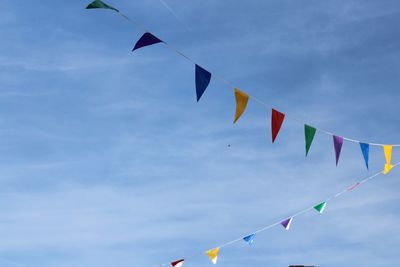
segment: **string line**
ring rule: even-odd
[[[116,12],[132,24],[140,29],[145,32],[149,32],[155,36],[158,36],[152,32],[153,31],[148,30],[146,26],[137,20],[133,20],[129,17],[121,12]],[[198,63],[190,57],[174,47],[174,46],[164,41],[162,42],[172,51],[178,55],[184,58],[190,62],[197,65],[202,66],[202,65]],[[230,87],[230,89],[238,87],[225,78],[214,72],[211,72],[216,79]],[[274,105],[265,102],[254,96],[246,93],[249,97],[260,104],[269,109],[273,109]],[[284,113],[286,118],[292,121],[294,121],[300,124],[306,124],[303,119],[300,119],[290,114]],[[390,145],[394,147],[399,147],[400,144],[390,144],[376,143],[372,142],[370,143],[366,143],[372,146],[380,146],[382,147],[386,145]],[[324,129],[315,127],[319,131],[327,135],[333,136],[335,134],[331,132]],[[361,143],[361,141],[347,137],[341,136],[345,140],[349,142],[357,143]],[[367,142],[362,142],[365,143]]]
[[[314,209],[315,206],[321,203],[325,202],[327,203],[335,199],[340,197],[346,193],[350,193],[358,187],[366,183],[383,174],[383,171],[376,173],[353,184],[347,187],[341,191],[309,207],[299,211],[290,216],[287,216],[284,218],[259,229],[247,234],[240,237],[213,247],[214,248],[220,248],[226,247],[240,241],[244,242],[243,238],[253,234],[257,234],[263,232],[276,226],[282,224],[280,223],[286,219],[292,218],[293,219],[309,211]],[[186,260],[194,257],[201,254],[196,252],[196,254],[192,254],[184,258],[186,262]],[[165,266],[171,263],[164,263],[156,266]],[[395,163],[392,168],[392,169],[399,165],[400,162]],[[206,251],[202,251],[201,255],[205,255]]]

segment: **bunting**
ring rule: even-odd
[[[338,165],[338,163],[342,147],[343,143],[343,137],[338,137],[340,136],[333,135],[334,148],[335,150],[336,165]]]
[[[246,109],[249,98],[249,97],[246,93],[242,91],[237,88],[235,88],[234,91],[234,93],[236,101],[236,108],[234,120],[234,123],[236,123],[238,119],[239,119]]]
[[[286,230],[289,230],[293,219],[293,217],[289,217],[291,218],[286,219],[280,223]]]
[[[389,173],[393,166],[391,163],[392,151],[392,146],[390,145],[384,145],[383,148],[384,148],[384,152],[386,161],[386,164],[385,164],[383,173],[385,174]]]
[[[306,124],[304,126],[305,137],[306,151],[306,156],[307,156],[312,143],[316,132],[316,128],[313,127]]]
[[[243,240],[250,245],[254,242],[255,234],[264,231],[273,227],[280,224],[287,230],[289,230],[292,222],[294,218],[312,209],[316,210],[320,214],[324,213],[327,205],[327,201],[323,201],[310,207],[297,212],[290,217],[282,221],[279,221],[263,227],[254,232],[244,237],[234,239],[223,244],[210,250],[206,251],[206,254],[213,263],[216,264],[218,259],[219,252],[221,247],[227,246],[237,242]],[[383,174],[382,172],[379,172],[366,178],[356,183],[349,187],[345,190],[343,190],[327,199],[331,200],[337,198],[343,194],[351,191],[359,186],[364,183],[370,181],[376,177]],[[180,259],[182,260],[175,261],[171,263],[171,267],[182,267],[184,259]],[[400,164],[400,162],[393,165],[394,167]],[[160,267],[165,266],[164,265],[158,266]]]
[[[315,210],[321,214],[323,213],[326,207],[327,203],[326,202],[322,202],[312,208],[316,209]]]
[[[195,66],[195,78],[196,88],[197,102],[199,101],[209,84],[211,79],[211,73],[206,70],[198,65],[196,63]]]
[[[286,115],[274,109],[272,109],[271,122],[272,138],[272,142],[273,144],[279,132],[284,120],[285,116]]]
[[[86,9],[90,9],[101,8],[113,10],[117,12],[119,12],[119,10],[107,4],[100,0],[96,0],[94,1],[87,6]]]
[[[218,258],[218,256],[220,248],[218,247],[211,249],[206,252],[207,255],[214,265],[215,263],[216,265]]]
[[[132,50],[133,51],[143,47],[159,43],[163,43],[171,48],[172,51],[183,57],[190,62],[195,64],[195,75],[196,93],[197,101],[199,101],[209,84],[212,76],[210,72],[196,64],[196,62],[189,57],[160,39],[153,34],[146,30],[145,32],[137,42]],[[350,138],[346,138],[334,135],[327,131],[322,129],[318,129],[319,132],[333,136],[335,150],[336,166],[338,163],[344,139],[351,142],[355,142],[359,143],[367,169],[369,169],[369,146],[383,146],[385,150],[385,156],[391,154],[392,146],[400,146],[400,144],[394,145],[386,145],[374,143],[364,143]],[[249,96],[245,93],[236,88],[235,90],[236,104],[236,110],[234,120],[235,124],[244,112],[247,106]],[[283,123],[285,118],[285,114],[272,108],[271,123],[272,143],[274,143]],[[124,15],[117,9],[100,0],[95,0],[86,6],[86,9],[109,9],[115,11],[132,23],[137,24],[135,22]],[[316,133],[317,129],[304,123],[306,155],[307,157]],[[383,171],[385,174],[389,172],[392,167],[391,163],[387,160]],[[265,106],[270,106],[259,100],[256,101]],[[229,84],[231,83],[222,78],[219,78]],[[138,25],[142,28],[147,28],[140,25]]]
[[[383,146],[386,162],[383,172],[371,176],[361,181],[354,184],[347,189],[331,197],[330,199],[336,198],[346,192],[351,191],[366,182],[381,174],[386,174],[395,166],[399,165],[400,163],[391,164],[392,150],[393,145],[372,144],[362,143],[358,141],[334,135],[322,129],[325,134],[332,135],[334,144],[336,163],[337,166],[339,159],[344,139],[353,142],[358,142],[360,146],[365,162],[367,169],[369,168],[368,164],[369,156],[369,146]],[[211,79],[211,73],[195,64],[196,88],[197,101],[199,101],[208,86]],[[312,207],[301,211],[289,218],[262,228],[256,232],[260,232],[280,224],[287,230],[289,230],[294,217],[295,217],[313,208],[319,213],[323,213],[328,202],[322,202]],[[272,140],[273,144],[285,119],[285,114],[274,109],[272,109],[271,122]],[[206,254],[215,265],[216,265],[220,248],[233,243],[242,239],[249,244],[253,243],[255,234],[251,234],[242,238],[239,238],[207,251]],[[245,110],[248,100],[248,95],[235,88],[236,105],[236,112],[234,122],[238,120]],[[166,43],[147,31],[137,42],[132,51],[143,47],[162,42]],[[305,124],[306,157],[307,156],[317,129]],[[99,8],[110,9],[119,12],[119,10],[99,0],[95,0],[86,7],[88,9]],[[170,263],[172,267],[182,267],[185,259],[181,259]],[[172,49],[177,53],[192,62],[194,62],[180,51]],[[236,90],[246,96],[246,100],[244,100],[243,95],[238,97]],[[262,101],[257,101],[266,106]],[[120,13],[122,16],[127,17]]]
[[[364,159],[366,166],[367,169],[369,169],[369,162],[368,164],[369,158],[369,144],[365,143],[361,143],[360,141],[360,146]]]
[[[184,263],[184,259],[182,259],[172,262],[171,263],[171,267],[182,267]]]
[[[254,242],[255,234],[251,234],[249,235],[244,237],[243,240],[250,245]]]
[[[148,32],[145,32],[141,37],[136,43],[133,49],[132,48],[132,52],[140,48],[163,42],[163,41],[158,38],[152,34]]]

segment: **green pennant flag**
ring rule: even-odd
[[[313,140],[316,132],[316,128],[310,126],[305,124],[304,127],[305,134],[306,150],[306,156],[307,156]]]
[[[96,0],[94,1],[87,6],[86,9],[102,8],[114,10],[114,11],[119,12],[119,10],[105,3],[100,0]]]
[[[323,202],[319,204],[315,206],[314,205],[314,209],[318,212],[322,214],[324,211],[327,204],[326,202]]]

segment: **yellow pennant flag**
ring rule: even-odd
[[[387,146],[383,146],[383,152],[385,152],[385,156],[386,160],[385,168],[383,170],[383,174],[388,174],[393,167],[393,166],[390,162],[392,159],[392,152],[393,146],[391,146],[385,145]]]
[[[384,145],[383,148],[384,148],[384,152],[386,160],[386,163],[384,167],[383,174],[386,174],[390,172],[390,171],[393,167],[393,165],[391,165],[392,150],[392,146],[390,145]]]
[[[246,108],[248,101],[249,97],[246,93],[239,90],[240,89],[235,88],[234,91],[236,102],[236,110],[235,114],[234,123],[236,123],[236,122],[244,112]]]
[[[206,252],[206,253],[209,258],[213,263],[214,264],[218,263],[217,262],[219,252],[220,248],[218,247],[211,249]]]

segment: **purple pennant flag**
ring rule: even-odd
[[[287,219],[286,219],[280,223],[286,230],[289,230],[291,223],[293,219],[292,217]]]
[[[164,42],[152,34],[148,32],[147,32],[142,35],[142,36],[136,43],[132,51],[136,51],[135,50],[140,48],[158,43],[162,42]]]
[[[338,163],[342,147],[343,143],[343,137],[341,137],[333,135],[334,148],[335,150],[336,165],[338,165]]]

